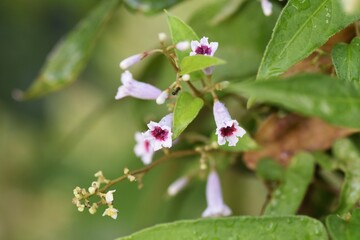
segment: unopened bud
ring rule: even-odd
[[[185,51],[189,49],[190,47],[190,42],[188,41],[180,41],[182,42],[178,42],[176,45],[176,49],[178,49],[180,51]]]
[[[144,55],[142,54],[138,54],[131,56],[127,58],[122,61],[121,61],[119,65],[121,69],[125,70],[129,68],[131,66],[138,62],[142,59]]]
[[[124,174],[127,174],[131,171],[127,168],[124,168],[124,172],[123,170]]]
[[[88,191],[90,194],[94,194],[96,192],[96,188],[95,188],[91,186],[91,187],[88,188]]]
[[[160,105],[164,103],[168,97],[169,93],[168,89],[164,91],[157,97],[156,102],[159,106]]]
[[[80,212],[83,212],[85,207],[85,205],[81,204],[83,205],[79,205],[78,208],[79,213]]]
[[[130,182],[132,182],[136,180],[136,177],[132,175],[128,175],[127,178],[128,178]]]
[[[174,196],[176,195],[182,190],[186,187],[189,181],[187,177],[181,177],[174,182],[168,187],[167,192],[169,196]]]
[[[181,79],[184,81],[189,81],[190,79],[190,75],[189,74],[186,74],[182,75]]]
[[[162,32],[163,33],[159,33],[158,36],[160,42],[162,43],[166,41],[167,39],[167,35],[166,34]]]

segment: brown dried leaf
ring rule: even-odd
[[[336,139],[344,137],[359,131],[360,130],[356,130],[338,127],[333,126],[317,118],[310,118],[299,116],[294,114],[290,114],[283,117],[273,114],[266,119],[260,126],[255,136],[255,139],[262,148],[257,151],[246,152],[243,157],[245,163],[250,169],[254,169],[258,160],[265,157],[271,157],[275,159],[283,165],[287,165],[292,156],[297,152],[303,150],[312,151],[329,149]]]

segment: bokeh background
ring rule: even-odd
[[[122,174],[124,167],[134,169],[142,167],[141,161],[135,157],[133,151],[135,131],[144,130],[146,122],[150,119],[156,120],[166,112],[166,107],[160,108],[155,104],[132,99],[114,100],[121,72],[118,66],[119,61],[132,54],[158,46],[157,36],[159,32],[168,32],[166,18],[163,13],[152,16],[145,16],[140,13],[131,13],[122,5],[102,34],[96,46],[90,62],[76,83],[65,89],[37,100],[26,102],[17,102],[10,96],[13,89],[26,89],[36,77],[49,52],[57,41],[76,25],[99,1],[95,0],[80,0],[76,1],[64,0],[1,0],[0,5],[0,50],[1,54],[0,73],[0,239],[16,240],[63,239],[113,239],[155,224],[183,219],[192,219],[200,217],[206,206],[204,181],[196,181],[184,192],[172,199],[166,197],[166,187],[181,174],[184,168],[184,161],[197,161],[197,159],[171,161],[163,164],[145,176],[143,189],[139,190],[136,183],[123,182],[117,185],[114,206],[120,210],[117,220],[102,216],[102,207],[95,216],[85,212],[80,214],[71,202],[73,188],[78,185],[87,188],[94,179],[93,174],[99,170],[103,171],[106,177],[114,178]],[[225,201],[230,205],[236,215],[258,215],[267,193],[260,181],[243,167],[239,165],[239,170],[230,169],[221,173]],[[189,19],[195,12],[204,7],[204,1],[184,1],[169,11],[185,20]],[[150,59],[132,69],[135,77],[139,78],[143,73],[145,68],[155,71],[150,65]],[[164,79],[153,79],[160,86],[167,86],[169,82],[163,82]],[[207,0],[206,4],[217,1]]]

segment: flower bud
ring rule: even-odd
[[[178,42],[176,45],[176,49],[178,49],[180,51],[185,51],[189,49],[190,47],[190,42],[188,41],[180,41],[182,42]]]
[[[158,105],[164,104],[164,103],[168,97],[169,93],[168,89],[164,91],[157,97],[156,102]]]
[[[167,39],[167,35],[164,33],[162,32],[158,34],[159,41],[162,43],[166,41]]]
[[[189,74],[186,74],[182,75],[181,79],[184,81],[189,81],[190,79],[190,75]]]
[[[186,177],[181,177],[174,182],[168,187],[167,192],[169,196],[174,196],[176,195],[182,190],[186,187],[189,181],[190,180]]]
[[[127,58],[120,62],[119,67],[124,70],[128,69],[131,66],[138,62],[143,58],[144,54],[137,54],[132,56],[131,56]]]

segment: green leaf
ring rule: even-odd
[[[290,0],[283,10],[276,24],[271,40],[268,45],[263,57],[258,73],[257,79],[262,80],[279,75],[286,71],[293,65],[310,55],[315,49],[321,46],[333,35],[347,26],[360,18],[360,12],[349,14],[344,13],[340,0]]]
[[[190,56],[184,57],[181,63],[181,74],[187,74],[196,71],[204,69],[212,66],[224,64],[227,63],[223,60],[215,57],[200,55],[196,55],[194,56]]]
[[[276,160],[269,158],[264,158],[257,162],[256,167],[256,174],[262,178],[267,181],[282,181],[284,178],[286,172],[284,167],[279,164]]]
[[[29,89],[24,92],[16,92],[14,96],[20,100],[27,100],[42,96],[61,89],[67,86],[74,81],[75,81],[86,65],[90,57],[96,41],[100,32],[106,24],[118,6],[119,0],[107,0],[99,2],[101,3],[84,19],[62,40],[55,46],[49,55],[38,77],[32,84]]]
[[[220,23],[226,20],[236,13],[237,10],[248,0],[229,0],[227,4],[219,10],[217,14],[212,18],[211,23],[213,25],[219,24]]]
[[[183,1],[184,0],[124,0],[125,5],[131,10],[137,12],[141,12],[147,14],[154,14],[171,7]]]
[[[277,19],[280,12],[280,8],[278,4],[273,4],[273,14],[268,17],[264,16],[259,1],[249,0],[244,3],[233,12],[232,16],[222,21],[215,25],[211,24],[216,17],[220,14],[221,10],[226,8],[230,4],[230,0],[216,0],[213,4],[209,4],[195,13],[189,21],[189,25],[198,33],[200,37],[205,36],[209,38],[209,42],[218,42],[219,46],[214,56],[227,60],[227,64],[216,67],[214,71],[214,78],[226,80],[242,80],[251,76],[255,76],[259,67],[266,46],[270,39],[272,31],[275,25]]]
[[[199,40],[198,36],[196,34],[190,26],[189,26],[179,18],[167,12],[167,14],[168,18],[167,18],[170,31],[173,44],[175,44],[182,41],[186,41]],[[179,62],[181,62],[183,58],[189,55],[189,51],[180,51],[176,49],[175,50],[176,54],[179,60]]]
[[[228,144],[223,145],[219,145],[219,149],[230,152],[242,152],[254,150],[258,149],[259,147],[255,140],[251,138],[251,136],[247,133],[241,138],[239,138],[239,140],[236,146],[228,146]],[[218,136],[214,134],[213,136],[213,140],[216,141],[217,137]]]
[[[162,239],[180,240],[219,239],[232,239],[255,240],[265,240],[269,239],[284,240],[328,240],[326,231],[322,223],[312,218],[301,216],[279,216],[277,217],[236,217],[209,219],[205,219],[181,221],[167,224],[162,224],[143,230],[127,237],[120,238],[117,240],[139,240]]]
[[[336,213],[345,213],[355,206],[360,199],[360,151],[353,142],[348,139],[340,139],[334,143],[332,150],[334,155],[340,162],[342,169],[345,173],[345,178],[341,190],[338,208],[337,207]]]
[[[295,214],[297,211],[306,193],[308,186],[312,179],[314,171],[314,160],[313,156],[308,153],[301,152],[297,154],[292,158],[291,162],[286,171],[283,181],[277,189],[272,193],[272,197],[265,209],[264,215],[278,215]]]
[[[234,84],[232,91],[241,92],[248,96],[254,97],[260,100],[272,103],[286,108],[290,110],[310,116],[315,116],[321,118],[330,123],[341,126],[353,128],[360,128],[360,92],[351,83],[347,84],[337,79],[324,75],[310,74],[298,75],[285,80],[279,80],[257,81],[249,83],[242,83]]]
[[[335,45],[332,51],[332,60],[334,64],[336,72],[338,77],[344,80],[360,83],[360,38],[356,37],[358,38],[354,38],[350,44],[345,44],[343,43]]]
[[[177,138],[185,129],[195,118],[197,116],[203,105],[203,100],[199,98],[195,97],[193,97],[190,93],[186,92],[182,92],[178,97],[175,107],[174,111],[173,130],[173,139]]]
[[[330,235],[333,240],[351,240],[360,239],[360,209],[355,209],[350,216],[341,217],[338,215],[331,215],[326,218],[326,225],[328,229],[328,231]]]

